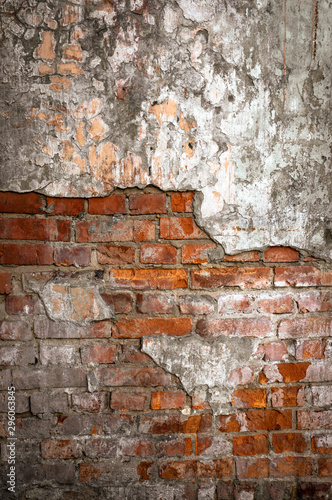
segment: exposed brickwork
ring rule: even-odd
[[[216,245],[197,225],[192,215],[193,194],[132,189],[105,197],[86,200],[50,198],[37,194],[1,193],[0,291],[2,298],[0,323],[1,447],[5,442],[6,388],[14,383],[17,394],[17,463],[28,485],[34,477],[31,489],[52,482],[63,494],[61,498],[94,498],[100,488],[121,486],[159,483],[181,489],[183,499],[247,499],[329,498],[331,473],[332,431],[331,393],[332,271],[325,262],[310,260],[297,250],[280,247],[225,257],[216,264],[209,256]],[[223,338],[257,338],[259,344],[252,358],[261,364],[259,371],[250,366],[233,370],[228,376],[235,383],[227,415],[213,415],[208,401],[199,392],[190,398],[178,378],[154,363],[141,349],[141,337],[187,339],[193,333],[210,342]],[[71,287],[71,299],[76,309],[89,310],[89,320],[81,323],[51,320],[46,311],[42,293],[49,280],[53,280],[54,293],[63,293]],[[99,299],[110,312],[95,322],[101,308]],[[3,447],[2,465],[6,465],[6,453]],[[85,279],[90,291],[83,294],[84,284]],[[29,462],[29,473],[23,472]]]

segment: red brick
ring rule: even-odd
[[[202,289],[219,288],[225,286],[230,286],[234,287],[237,286],[241,288],[265,288],[270,286],[270,269],[262,267],[260,268],[252,268],[229,267],[225,268],[213,268],[198,270],[191,270],[192,282],[192,288],[197,289]]]
[[[272,396],[272,407],[302,406],[305,402],[304,388],[300,386],[295,387],[285,387],[277,388],[273,387],[271,388]]]
[[[53,246],[46,244],[0,244],[0,264],[5,265],[49,265],[53,263]]]
[[[4,272],[0,273],[0,294],[9,294],[12,289],[11,278],[11,274],[9,273]]]
[[[330,457],[323,457],[318,459],[318,476],[321,477],[331,477],[332,475],[332,458]]]
[[[269,460],[266,458],[252,458],[248,459],[236,459],[237,476],[239,479],[243,479],[262,478],[268,477],[269,473]]]
[[[293,452],[298,453],[302,453],[306,451],[307,447],[305,439],[303,435],[299,433],[278,433],[272,435],[272,444],[274,448],[275,453]]]
[[[183,213],[188,212],[193,212],[192,205],[194,194],[193,192],[179,192],[177,193],[172,193],[171,196],[171,207],[173,212],[181,212]]]
[[[196,328],[197,333],[203,337],[207,337],[212,338],[224,335],[235,336],[244,336],[265,337],[272,334],[272,322],[267,318],[229,318],[225,319],[213,320],[204,319],[198,320]]]
[[[258,310],[259,312],[279,314],[284,313],[291,313],[293,309],[293,301],[291,295],[279,295],[274,296],[262,295],[258,298]]]
[[[183,246],[182,251],[182,263],[193,263],[197,264],[206,263],[209,261],[209,250],[216,247],[212,244],[189,244]]]
[[[255,410],[248,412],[229,415],[222,415],[219,417],[220,425],[219,430],[222,432],[234,432],[268,430],[266,431],[286,429],[292,427],[292,414],[291,410],[281,410],[279,411],[271,409],[267,409],[265,410]]]
[[[88,393],[72,394],[72,403],[73,407],[75,407],[80,411],[94,413],[98,413],[107,408],[107,393],[103,392],[99,393],[95,392],[93,393]]]
[[[170,457],[177,456],[187,456],[191,454],[192,448],[192,442],[191,438],[186,438],[182,439],[177,439],[159,442],[159,451],[158,456],[166,456]]]
[[[142,263],[159,264],[176,264],[177,258],[177,249],[171,245],[165,244],[141,244],[140,260]]]
[[[28,324],[22,321],[2,321],[0,324],[0,340],[10,340],[14,341],[15,340],[21,341],[32,340],[32,334],[30,328]]]
[[[136,241],[150,241],[155,239],[155,225],[153,221],[143,220],[135,220],[133,223],[133,240]]]
[[[287,247],[278,246],[274,247],[269,247],[264,253],[264,262],[293,262],[298,261],[299,257],[299,253],[294,249]]]
[[[116,363],[116,345],[98,344],[94,345],[85,345],[81,347],[81,355],[82,363],[87,364],[92,363],[96,364],[107,363]]]
[[[332,429],[332,410],[326,410],[324,411],[299,411],[297,415],[297,429]]]
[[[136,303],[137,311],[141,313],[173,314],[176,310],[175,303],[175,298],[174,294],[146,294],[138,293]]]
[[[160,465],[160,477],[164,479],[191,479],[202,478],[200,479],[210,478],[231,477],[233,474],[233,464],[231,459],[226,458],[210,461],[212,462],[204,463],[196,460],[178,461]]]
[[[113,338],[141,338],[142,336],[159,335],[165,334],[167,335],[182,336],[190,334],[192,329],[192,320],[189,318],[137,318],[131,319],[125,318],[118,321],[116,326],[113,330]]]
[[[270,466],[270,477],[278,477],[280,478],[290,476],[297,476],[304,477],[312,475],[312,459],[309,457],[304,457],[292,456],[290,457],[278,457],[271,461]]]
[[[123,361],[129,363],[136,363],[147,362],[152,361],[150,357],[144,353],[143,354],[140,350],[140,346],[130,345],[123,345],[122,347],[123,357]]]
[[[79,267],[89,266],[91,262],[91,249],[88,247],[57,247],[54,252],[54,261],[56,265],[61,266],[74,266]]]
[[[315,337],[327,337],[332,335],[332,318],[326,317],[313,317],[311,318],[307,318],[285,319],[280,322],[278,329],[278,336],[281,338],[292,338]]]
[[[315,267],[311,266],[297,266],[295,267],[277,267],[275,270],[275,281],[274,279],[275,286],[291,286],[295,287],[316,286],[331,286],[332,282],[332,271],[321,271]]]
[[[78,458],[79,454],[76,443],[72,440],[60,439],[49,439],[41,442],[41,454],[44,459],[61,459]]]
[[[180,391],[173,392],[165,391],[158,391],[151,394],[151,409],[157,410],[172,409],[183,409],[186,404],[186,394]]]
[[[148,194],[139,194],[129,195],[129,209],[130,213],[134,215],[147,214],[158,214],[167,212],[166,205],[166,195],[162,193],[152,193]]]
[[[70,221],[57,220],[51,219],[35,219],[13,218],[5,219],[0,220],[0,238],[5,239],[28,240],[57,241],[70,241]]]
[[[122,265],[129,264],[133,264],[135,260],[135,248],[130,246],[118,245],[97,245],[97,255],[98,263],[101,264]]]
[[[187,288],[187,275],[186,270],[182,269],[110,269],[110,276],[111,286],[115,288],[144,289],[164,289]]]
[[[90,214],[97,215],[102,215],[125,214],[126,212],[125,199],[125,195],[120,194],[116,195],[111,195],[106,197],[100,198],[89,198],[89,208],[88,210]]]
[[[234,255],[225,255],[224,260],[226,262],[256,262],[260,260],[260,255],[258,251],[248,251],[250,252],[245,252]]]
[[[0,213],[15,213],[34,214],[38,214],[42,213],[43,209],[42,196],[36,193],[24,193],[4,192],[0,192]]]
[[[200,230],[191,217],[173,217],[169,218],[160,218],[160,238],[165,239],[196,239],[207,238],[206,234]]]
[[[188,314],[196,316],[197,315],[204,315],[209,314],[214,312],[215,308],[214,303],[215,305],[215,300],[209,296],[191,295],[180,296],[180,303],[179,301],[180,310],[182,314]]]
[[[235,455],[242,456],[263,454],[267,454],[269,450],[269,446],[268,437],[266,434],[257,434],[259,435],[247,436],[239,436],[233,438],[233,454]]]
[[[105,303],[109,306],[113,307],[115,314],[127,313],[132,311],[132,296],[128,293],[105,293],[100,295]]]
[[[200,414],[187,417],[180,415],[165,415],[157,417],[153,417],[145,416],[141,418],[139,431],[143,433],[160,434],[172,434],[170,433],[179,434],[177,433],[191,434],[204,433],[210,431],[212,427],[212,415],[208,414]]]
[[[310,365],[310,363],[285,363],[281,364],[278,364],[278,370],[282,377],[283,382],[287,383],[296,382],[303,380],[306,376],[307,369]]]
[[[264,344],[259,346],[255,354],[261,354],[263,355],[262,359],[266,361],[280,361],[286,359],[288,354],[287,347],[284,342],[271,342],[273,343]]]
[[[326,346],[327,345],[326,340],[314,340],[310,341],[308,340],[298,343],[296,350],[296,358],[300,360],[313,359],[323,359]]]
[[[142,393],[120,392],[113,392],[111,398],[111,408],[115,410],[119,410],[123,411],[128,410],[140,411],[144,410],[145,402],[147,398],[146,394]]]
[[[218,297],[218,312],[221,314],[231,312],[235,312],[248,313],[252,312],[253,306],[253,297],[246,294],[225,294]]]
[[[84,212],[84,199],[78,198],[55,198],[47,197],[46,200],[48,213],[52,215],[67,215],[78,216],[80,212]]]
[[[314,453],[332,453],[332,434],[319,434],[321,435],[316,435],[312,437],[311,444],[311,448]]]
[[[110,366],[108,367],[101,367],[95,368],[94,372],[100,386],[135,386],[150,387],[169,385],[172,377],[161,368],[157,367],[135,367],[133,368],[129,366]]]
[[[332,292],[327,292],[313,291],[311,292],[304,293],[299,296],[298,303],[299,311],[300,313],[313,312],[326,312],[332,310]]]
[[[34,313],[36,302],[36,297],[31,295],[19,296],[10,295],[6,299],[6,313],[14,315],[29,315]]]
[[[237,408],[265,408],[267,403],[266,390],[264,389],[238,389],[233,392],[232,399],[232,404]]]

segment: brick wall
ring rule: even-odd
[[[21,499],[216,499],[255,499],[332,498],[332,442],[331,337],[332,269],[326,263],[289,248],[277,247],[217,259],[216,245],[195,223],[192,216],[193,193],[163,192],[148,188],[120,191],[105,198],[87,200],[50,198],[35,194],[0,193],[0,210],[3,214],[0,224],[0,287],[1,297],[0,350],[1,378],[0,421],[2,493],[6,498],[7,449],[6,392],[11,383],[16,387],[17,485]],[[232,394],[233,411],[228,415],[213,415],[207,400],[198,392],[191,397],[185,392],[179,379],[159,366],[140,349],[142,336],[188,336],[194,332],[206,339],[214,339],[221,335],[260,337],[257,354],[263,365],[256,376],[250,370],[229,374],[239,382]]]

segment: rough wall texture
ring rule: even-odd
[[[1,321],[0,326],[1,498],[16,498],[5,491],[8,463],[7,386],[16,386],[16,437],[17,496],[20,500],[119,499],[156,500],[250,500],[331,499],[332,495],[332,390],[331,338],[332,270],[325,262],[286,247],[272,247],[263,252],[252,251],[233,256],[226,255],[194,222],[192,208],[193,193],[162,192],[154,188],[134,189],[116,192],[109,197],[88,199],[52,198],[37,194],[1,193],[0,198],[1,224],[0,265]]]
[[[330,138],[331,26],[331,2],[325,0],[233,1],[205,0],[80,0],[66,1],[2,0],[1,5],[1,94],[4,98],[0,104],[2,162],[1,189],[25,192],[35,190],[51,196],[88,197],[109,194],[114,188],[153,185],[166,189],[200,191],[194,210],[201,226],[230,253],[262,248],[268,245],[287,245],[308,250],[319,257],[332,258],[331,187],[326,181],[331,172]]]

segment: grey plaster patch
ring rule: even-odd
[[[221,335],[218,339],[209,342],[196,335],[180,338],[175,338],[162,335],[158,338],[142,337],[142,351],[150,356],[161,367],[178,377],[187,393],[192,396],[198,392],[204,391],[213,412],[217,414],[230,413],[235,411],[231,403],[231,395],[235,387],[240,383],[237,375],[242,369],[247,380],[240,381],[248,384],[261,367],[261,356],[255,354],[259,343],[259,338],[233,338]]]

